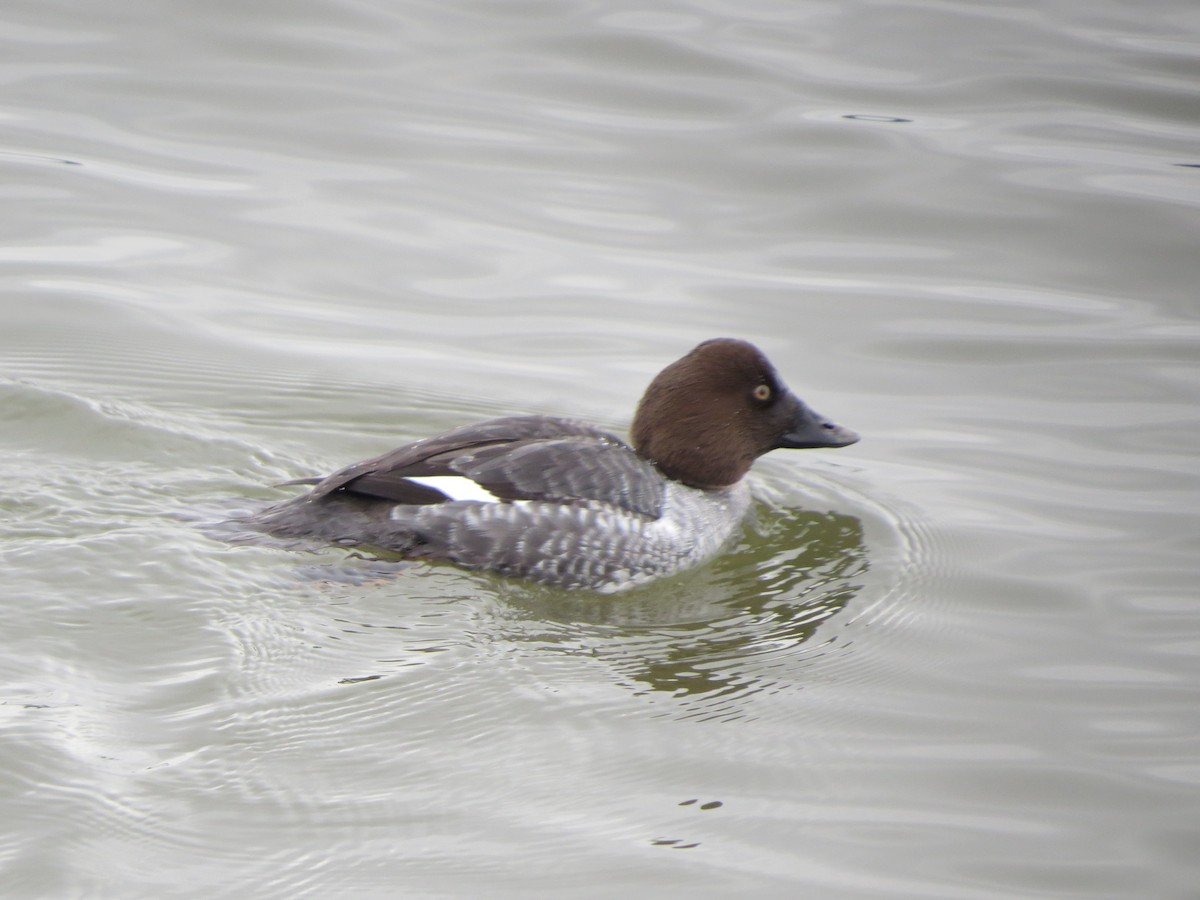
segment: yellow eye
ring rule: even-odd
[[[772,394],[770,386],[765,384],[760,384],[753,390],[753,395],[756,400],[764,402],[770,399]]]

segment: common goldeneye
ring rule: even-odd
[[[579,421],[538,415],[499,418],[460,427],[350,466],[328,476],[288,482],[315,486],[309,493],[242,520],[252,528],[284,537],[311,537],[341,545],[374,547],[414,559],[439,560],[557,586],[615,592],[697,564],[715,555],[732,536],[751,502],[743,479],[756,458],[776,448],[843,447],[857,442],[859,435],[818,415],[787,389],[764,354],[744,340],[709,339],[659,373],[641,398],[632,427],[632,447],[609,432]],[[450,479],[468,485],[475,495],[465,500],[444,484]]]

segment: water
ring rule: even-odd
[[[0,676],[0,883],[5,897],[705,896],[1182,898],[1200,896],[1200,603],[1197,598],[1200,203],[1200,14],[1191,3],[660,3],[652,7],[588,2],[144,4],[12,4],[1,13],[0,518],[5,634]],[[386,569],[351,554],[223,545],[200,526],[222,512],[285,496],[272,487],[486,415],[546,411],[623,429],[647,380],[699,340],[723,334],[760,343],[800,395],[865,438],[841,452],[778,452],[755,467],[756,517],[738,548],[710,566],[617,599],[562,594],[441,568]]]

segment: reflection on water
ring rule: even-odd
[[[319,585],[325,601],[361,606],[361,590],[377,587],[384,596],[423,596],[431,608],[416,618],[398,602],[379,609],[376,620],[334,617],[326,626],[325,642],[341,642],[346,636],[384,630],[397,638],[386,642],[387,656],[374,659],[374,669],[343,678],[342,684],[377,679],[401,669],[430,662],[430,655],[467,642],[488,655],[505,655],[549,663],[558,670],[545,678],[572,681],[581,675],[562,666],[581,660],[602,663],[608,679],[640,696],[665,695],[680,703],[685,716],[741,717],[749,714],[737,704],[760,690],[796,684],[796,672],[837,645],[836,633],[806,648],[821,624],[843,610],[858,593],[870,566],[862,521],[853,515],[762,506],[740,542],[711,564],[615,597],[584,592],[571,592],[438,565],[376,559],[357,551],[324,550],[325,561],[290,568],[292,575]],[[476,609],[476,621],[462,622],[463,609]],[[480,596],[493,598],[479,608]]]
[[[506,585],[501,595],[520,618],[498,617],[496,639],[511,641],[528,650],[589,657],[606,662],[619,682],[638,693],[663,692],[686,701],[689,716],[717,706],[731,715],[731,702],[773,684],[770,672],[774,658],[788,657],[788,673],[795,673],[797,650],[812,638],[819,625],[843,609],[856,594],[869,564],[860,521],[854,516],[798,510],[774,510],[764,513],[740,545],[712,565],[644,588],[620,599],[566,596],[515,584]]]

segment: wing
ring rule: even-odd
[[[451,467],[476,482],[502,500],[596,501],[616,506],[653,518],[660,517],[666,488],[663,478],[651,464],[639,457],[625,443],[582,437],[537,441],[515,445],[483,447],[462,456]]]
[[[413,504],[439,503],[450,499],[435,489],[407,479],[421,476],[458,475],[472,479],[503,500],[602,501],[657,518],[665,490],[657,471],[613,434],[582,422],[542,416],[499,418],[470,425],[393,450],[387,454],[349,466],[317,482],[309,498],[316,500],[339,491],[395,502]]]

